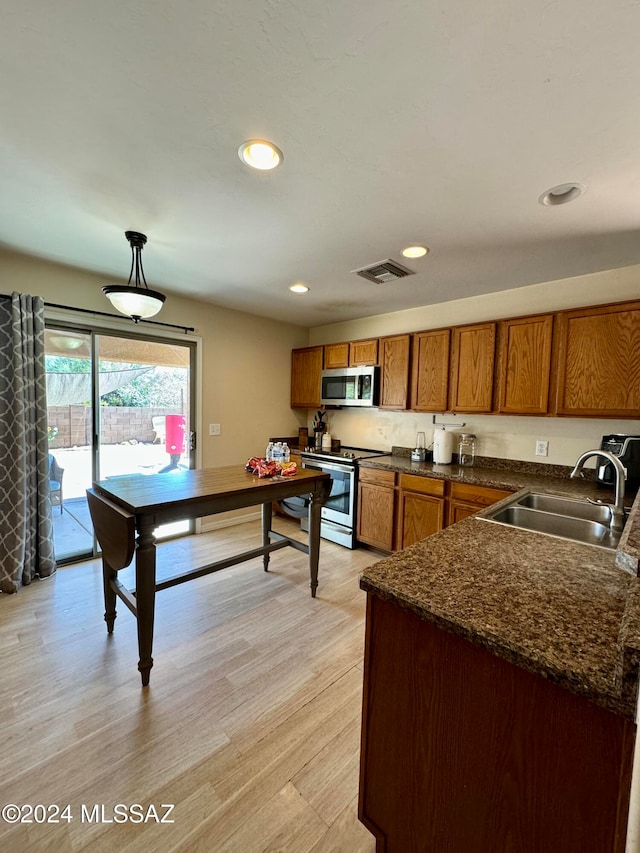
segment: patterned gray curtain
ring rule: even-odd
[[[13,293],[11,297],[0,297],[0,592],[15,593],[19,584],[28,585],[34,577],[48,577],[56,570],[49,488],[46,384],[44,350],[44,303],[42,298]]]

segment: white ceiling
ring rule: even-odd
[[[171,291],[308,327],[640,263],[640,4],[614,0],[568,0],[540,3],[511,0],[158,0],[23,0],[3,6],[0,33],[0,245],[99,272],[108,281],[127,280],[130,261],[127,228],[149,235],[143,258],[148,284],[170,294],[159,320],[171,322]],[[284,151],[284,164],[272,173],[253,172],[240,162],[236,150],[245,139],[269,138]],[[417,275],[386,285],[371,284],[350,271],[390,257],[414,269]],[[566,182],[584,183],[587,192],[571,204],[546,208],[537,202],[542,191]],[[404,261],[400,249],[416,241],[432,248],[424,260]],[[304,296],[291,295],[287,286],[302,279],[312,289]]]

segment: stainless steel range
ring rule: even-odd
[[[332,452],[321,450],[302,451],[302,467],[317,469],[330,474],[332,480],[331,493],[321,512],[321,536],[336,543],[351,549],[356,548],[357,518],[357,508],[358,462],[363,459],[387,455],[384,451],[378,451],[344,446],[340,452]],[[300,520],[303,531],[308,529],[308,519],[305,513]]]

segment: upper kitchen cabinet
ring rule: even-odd
[[[411,336],[407,334],[380,338],[381,383],[379,408],[386,409],[403,410],[407,408],[409,387],[409,374],[411,342]]]
[[[568,311],[557,314],[558,373],[557,414],[588,417],[627,417],[636,419],[640,417],[640,302],[629,302]]]
[[[324,345],[324,368],[327,369],[349,367],[349,350],[350,346],[348,342]]]
[[[451,334],[450,328],[416,333],[412,337],[412,366],[410,408],[415,411],[434,412],[443,412],[447,410],[448,402],[449,372],[449,354]]]
[[[546,414],[549,409],[549,390],[551,370],[553,324],[553,315],[545,315],[505,320],[499,323],[497,386],[498,390],[497,411],[506,414]]]
[[[454,412],[491,412],[493,403],[493,386],[496,332],[496,322],[455,327],[452,331],[449,409]]]
[[[321,384],[321,374],[323,362],[323,346],[317,346],[292,350],[291,379],[291,408],[314,408],[320,406]]]
[[[349,366],[366,366],[378,364],[378,353],[379,341],[377,337],[374,339],[370,339],[354,341],[350,343],[349,356]]]

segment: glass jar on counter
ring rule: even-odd
[[[476,436],[473,434],[460,434],[458,445],[458,461],[460,465],[467,466],[473,465],[475,460]]]

